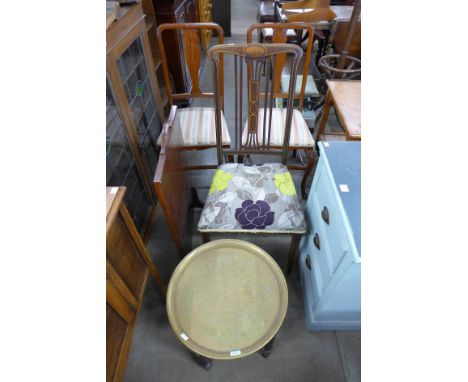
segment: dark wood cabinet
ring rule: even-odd
[[[167,56],[170,63],[170,71],[173,79],[175,93],[182,93],[189,92],[192,86],[186,63],[185,62],[183,50],[183,41],[180,32],[169,30],[164,32],[163,37]],[[157,26],[164,23],[178,23],[199,22],[198,8],[198,4],[197,0],[153,0],[153,4]]]
[[[231,0],[212,0],[212,18],[214,22],[220,25],[223,29],[224,33],[224,37],[231,37]]]

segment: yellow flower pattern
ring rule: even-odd
[[[275,181],[274,181],[276,186],[284,195],[288,195],[291,196],[296,195],[296,191],[295,188],[290,172],[284,172],[286,173],[279,174],[275,174],[274,177]]]
[[[209,191],[209,195],[210,195],[216,191],[221,191],[227,188],[228,184],[232,178],[234,176],[230,173],[224,172],[223,170],[219,169],[218,169],[215,174],[213,178],[211,186]]]

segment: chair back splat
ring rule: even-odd
[[[294,96],[298,101],[299,104],[298,109],[302,111],[309,67],[311,54],[312,52],[314,31],[310,23],[298,22],[289,23],[272,23],[252,24],[247,30],[247,43],[252,43],[254,31],[260,31],[268,29],[271,29],[272,33],[271,43],[282,43],[293,42],[300,46],[301,40],[307,38],[307,44],[304,56],[303,57],[303,66],[300,91],[295,91]],[[280,90],[281,80],[283,73],[283,69],[286,63],[286,58],[284,54],[277,58],[277,63],[273,75],[275,93]],[[288,35],[289,31],[294,32],[295,36],[295,41],[288,41]],[[285,97],[286,93],[282,96]]]
[[[199,80],[202,48],[200,35],[202,30],[207,30],[216,31],[218,38],[218,44],[223,44],[223,30],[217,23],[169,23],[159,25],[157,29],[157,35],[165,86],[170,106],[176,101],[185,100],[192,98],[211,98],[214,96],[212,92],[202,91]],[[180,33],[183,40],[184,54],[184,60],[187,65],[190,78],[189,80],[192,84],[190,93],[173,93],[170,82],[170,73],[164,41],[162,36],[165,31],[168,33]],[[220,91],[221,105],[222,109],[224,100],[223,93],[224,89],[222,76],[220,82]],[[220,71],[223,72],[223,56],[219,58]]]
[[[213,80],[215,96],[215,112],[218,164],[222,165],[224,156],[255,154],[272,154],[281,155],[283,164],[286,164],[291,128],[296,77],[298,65],[303,53],[302,48],[293,44],[271,43],[269,44],[223,44],[214,46],[209,50],[208,56],[213,66]],[[221,136],[221,95],[219,78],[223,76],[220,66],[219,57],[223,55],[227,57],[232,56],[234,60],[234,96],[235,144],[228,147],[223,147]],[[291,76],[287,98],[287,105],[285,119],[284,140],[281,148],[273,147],[270,143],[272,120],[272,114],[275,104],[275,98],[282,98],[282,93],[277,90],[274,79],[275,67],[280,56],[291,56]],[[247,128],[243,130],[243,87],[245,81],[247,92]],[[244,73],[244,64],[246,68],[246,77]]]

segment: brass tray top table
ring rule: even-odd
[[[181,261],[172,275],[167,292],[167,311],[171,326],[180,341],[194,353],[196,361],[209,370],[213,359],[224,360],[240,358],[258,351],[266,358],[273,347],[273,340],[286,315],[288,300],[287,284],[282,271],[272,257],[259,247],[244,241],[231,239],[211,241],[195,249]]]
[[[345,136],[345,140],[361,140],[361,81],[337,80],[326,80],[328,88],[319,129],[318,134],[318,140],[335,140],[330,138],[332,134],[324,135],[325,127],[329,115],[330,107],[334,105],[337,116],[344,130]]]

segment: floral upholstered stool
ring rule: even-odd
[[[291,175],[286,166],[280,163],[273,163],[257,165],[251,165],[229,163],[219,166],[213,178],[209,193],[198,224],[198,229],[204,236],[204,241],[207,241],[207,233],[259,233],[288,234],[293,235],[289,256],[287,272],[291,271],[300,236],[307,232],[307,225],[302,208],[297,197],[295,187]]]

